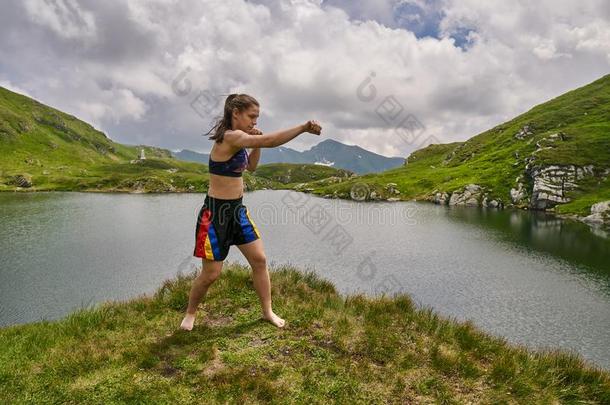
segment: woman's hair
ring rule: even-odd
[[[204,135],[208,135],[213,132],[213,135],[208,138],[222,144],[225,131],[231,129],[231,122],[232,112],[234,108],[237,108],[239,112],[243,112],[253,105],[260,106],[257,100],[251,96],[246,94],[235,94],[235,93],[228,96],[225,102],[223,116],[217,118],[216,124]]]

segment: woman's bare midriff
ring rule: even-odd
[[[210,180],[207,194],[211,197],[222,199],[236,199],[242,197],[243,193],[243,181],[242,177],[234,177],[222,176],[214,174],[210,174]]]
[[[243,177],[237,177],[223,176],[210,173],[209,176],[209,185],[207,194],[211,197],[222,199],[236,199],[243,196]],[[219,161],[226,161],[238,150],[235,150],[228,145],[220,144],[214,144],[210,153],[212,160]]]

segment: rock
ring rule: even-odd
[[[449,199],[449,195],[445,192],[438,192],[434,195],[433,200],[434,204],[445,205],[447,204]]]
[[[27,188],[32,187],[32,176],[28,174],[24,173],[25,174],[20,174],[13,177],[10,183],[19,187]]]
[[[179,170],[176,168],[169,168],[171,169],[166,169],[167,172],[171,173],[175,173]]]
[[[482,190],[481,186],[474,184],[470,184],[465,187],[463,192],[453,192],[449,200],[449,205],[453,206],[454,205],[479,206],[479,202],[481,199]]]
[[[400,201],[400,198],[391,197],[386,200],[388,201],[392,201],[390,202],[396,201]]]
[[[515,138],[521,140],[522,140],[529,136],[533,134],[533,130],[532,129],[529,125],[526,125],[522,127],[518,133],[514,135]]]
[[[534,209],[544,210],[555,206],[559,204],[570,202],[570,198],[567,197],[567,193],[577,188],[577,181],[589,176],[594,175],[594,167],[591,165],[583,167],[579,167],[572,165],[548,165],[550,166],[532,167],[526,169],[526,173],[532,180],[533,186],[530,207]]]
[[[387,183],[385,187],[388,191],[389,193],[394,194],[400,194],[400,191],[396,189],[397,185],[396,183]]]
[[[196,188],[192,185],[188,185],[187,188],[190,192],[191,191],[195,189]]]
[[[525,197],[526,197],[526,191],[524,186],[522,182],[518,182],[517,189],[513,188],[511,188],[510,193],[511,200],[513,204],[520,204]]]
[[[470,192],[472,193],[476,193],[481,191],[481,187],[478,185],[474,184],[470,184],[465,187],[465,190]]]
[[[343,179],[337,176],[332,176],[322,181],[323,184],[331,184],[341,182],[343,181]]]
[[[594,204],[591,208],[591,215],[588,216],[581,219],[582,221],[590,224],[601,225],[610,225],[610,200]]]

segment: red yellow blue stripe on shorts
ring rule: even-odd
[[[260,238],[260,233],[256,225],[250,216],[247,207],[241,204],[241,200],[217,200],[204,204],[199,213],[197,223],[194,256],[212,260],[221,261],[225,259],[228,254],[230,245],[239,245],[253,241]]]
[[[244,243],[250,242],[260,238],[259,232],[254,222],[250,217],[248,210],[244,205],[242,207],[239,218],[241,230],[245,241]]]
[[[198,257],[203,257],[212,260],[221,256],[221,252],[217,234],[211,220],[212,214],[211,210],[207,207],[203,207],[200,212],[197,223],[196,234],[196,243],[194,255]]]

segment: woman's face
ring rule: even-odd
[[[235,130],[241,130],[245,132],[249,132],[253,128],[256,126],[258,115],[259,117],[259,107],[255,105],[251,105],[250,107],[242,112],[240,112],[235,109],[233,113],[233,121]]]

